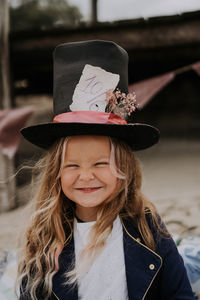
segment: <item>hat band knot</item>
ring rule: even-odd
[[[119,116],[111,113],[100,112],[96,111],[74,111],[72,112],[68,112],[60,114],[54,117],[53,122],[56,123],[89,123],[108,124],[127,124],[126,120],[125,120]]]

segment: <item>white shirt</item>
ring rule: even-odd
[[[78,283],[78,288],[79,300],[128,300],[128,295],[126,278],[125,267],[123,244],[123,231],[121,222],[119,217],[117,217],[113,224],[113,228],[107,239],[106,244],[101,253],[96,257],[94,262],[87,273],[83,277]],[[95,222],[86,222],[84,223],[76,223],[74,230],[75,251],[76,261],[77,263],[79,255],[81,251],[85,246],[88,240],[88,236],[90,229]]]

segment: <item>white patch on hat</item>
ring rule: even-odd
[[[114,73],[108,72],[103,69],[99,67],[95,67],[87,64],[84,68],[81,76],[79,82],[76,87],[73,94],[72,103],[70,106],[71,111],[98,111],[105,112],[105,108],[107,104],[106,100],[106,93],[109,89],[113,91],[116,87],[119,81],[119,75]]]

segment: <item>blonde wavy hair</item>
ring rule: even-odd
[[[36,300],[38,291],[42,291],[43,299],[48,299],[52,292],[52,279],[59,268],[58,261],[58,257],[65,245],[66,237],[66,230],[71,236],[73,231],[73,221],[75,213],[75,204],[64,195],[61,188],[60,176],[64,160],[67,142],[69,137],[62,138],[55,143],[42,159],[38,162],[34,168],[37,172],[37,179],[35,185],[38,187],[33,200],[34,206],[34,210],[26,231],[24,244],[21,248],[21,256],[18,267],[18,282],[21,287],[22,292],[26,295],[30,295],[31,299]],[[76,282],[79,277],[82,276],[92,261],[104,247],[107,238],[112,229],[113,222],[119,214],[124,218],[132,218],[136,223],[146,246],[155,251],[155,242],[151,231],[146,220],[146,211],[150,212],[153,219],[157,225],[156,209],[153,204],[145,198],[141,191],[142,179],[141,169],[139,163],[130,147],[125,143],[110,137],[111,145],[111,150],[110,163],[111,169],[118,179],[115,192],[108,201],[100,206],[97,215],[97,219],[90,232],[88,245],[81,254],[85,259],[82,264],[76,264],[80,267],[73,266],[72,270],[66,273],[66,280],[68,284],[72,284]]]

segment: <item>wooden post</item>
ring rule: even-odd
[[[9,37],[9,9],[7,0],[1,0],[0,3],[0,109],[10,109],[11,107],[10,85],[9,58],[9,45],[8,41]],[[0,149],[0,212],[7,211],[15,207],[16,196],[15,195],[15,179],[11,178],[14,173],[14,159],[8,158]]]
[[[97,17],[97,0],[91,0],[91,24],[93,24],[93,25],[97,23],[98,22]]]

